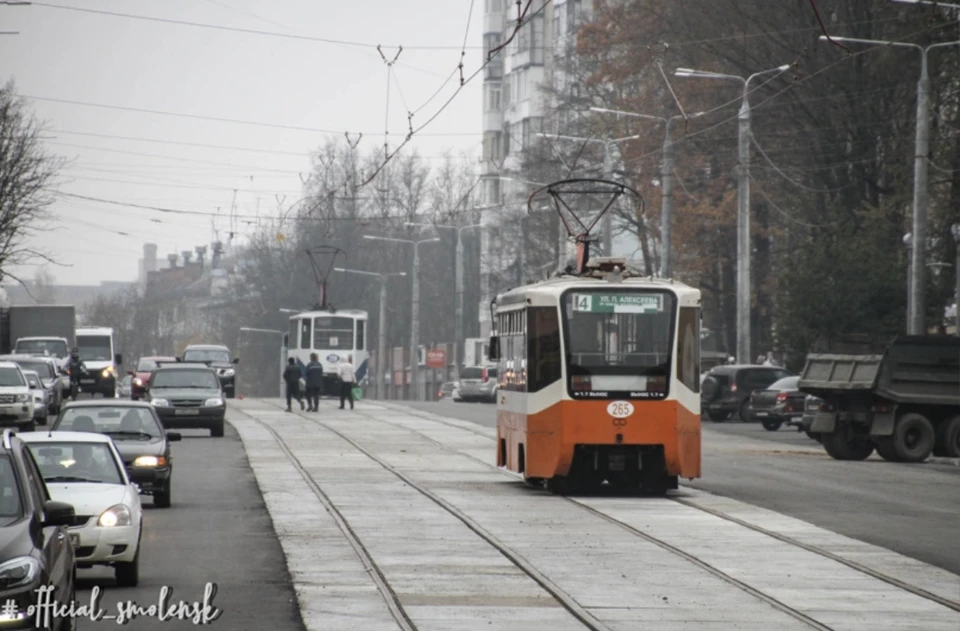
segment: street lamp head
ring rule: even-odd
[[[437,237],[433,237],[435,238],[432,238],[421,241],[422,242],[426,243],[431,242],[436,242],[441,241],[441,239]]]
[[[960,243],[960,224],[953,224],[950,229],[953,237],[956,242]]]
[[[784,71],[790,68],[790,66],[789,64],[785,64],[780,66],[779,67],[778,65],[777,70],[782,71]]]
[[[334,271],[339,272],[345,272],[348,271],[344,268],[339,267],[335,267],[334,270]]]
[[[913,233],[908,233],[903,236],[903,242],[905,246],[910,247],[912,244],[913,239],[912,234]]]

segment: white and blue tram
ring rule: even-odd
[[[339,384],[336,371],[339,363],[346,360],[347,356],[352,355],[358,382],[362,381],[366,374],[369,356],[367,327],[368,315],[367,311],[346,309],[333,311],[312,311],[300,313],[290,317],[287,350],[288,357],[294,358],[304,377],[306,365],[310,362],[310,354],[316,353],[324,371],[324,380],[321,396],[339,396]]]

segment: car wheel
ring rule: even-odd
[[[750,422],[749,413],[749,399],[745,399],[741,404],[739,408],[739,416],[742,422]]]
[[[171,505],[171,488],[172,482],[169,478],[162,491],[155,492],[153,496],[153,501],[156,508],[169,508]]]
[[[211,428],[211,437],[224,437],[224,422],[222,419],[217,425]]]
[[[232,389],[231,390],[225,391],[225,397],[229,399],[234,399],[235,397],[235,391],[236,390]]]
[[[115,564],[115,578],[118,587],[137,587],[139,580],[139,553],[140,549],[138,540],[138,546],[133,561],[129,562],[119,562]]]
[[[778,431],[782,425],[781,421],[773,420],[763,420],[762,425],[765,430],[773,432],[774,431]]]

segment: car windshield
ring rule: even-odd
[[[52,364],[42,361],[19,360],[19,359],[15,362],[20,366],[22,370],[28,370],[35,371],[41,378],[48,379],[56,378],[55,368]]]
[[[67,343],[63,340],[21,340],[16,343],[15,352],[27,354],[38,354],[42,355],[46,353],[59,358],[65,358],[68,353]]]
[[[156,360],[143,358],[139,360],[136,370],[138,372],[149,372],[157,368],[158,365]]]
[[[12,518],[21,515],[21,500],[17,481],[9,455],[3,453],[0,457],[0,519]]]
[[[22,374],[18,368],[8,367],[0,367],[0,387],[7,387],[26,386],[26,383]]]
[[[183,362],[199,362],[225,363],[230,363],[230,355],[228,351],[220,350],[189,350],[184,353],[183,358]]]
[[[113,484],[124,484],[116,459],[107,443],[76,442],[41,442],[43,443],[28,443],[46,483],[80,483],[87,482]]]
[[[116,440],[122,438],[141,439],[160,438],[162,434],[158,421],[149,407],[103,406],[88,406],[73,408],[66,408],[60,417],[53,426],[52,430],[69,431],[78,431],[108,434]]]
[[[98,335],[82,336],[77,335],[77,345],[81,359],[87,361],[108,361],[112,359],[111,340],[111,336],[100,336]]]
[[[666,292],[625,290],[590,290],[570,291],[563,298],[564,333],[566,340],[566,360],[573,389],[579,392],[602,391],[648,391],[648,377],[665,377],[670,375],[672,331],[674,327],[675,296]]]
[[[178,388],[219,389],[219,382],[215,374],[208,370],[197,370],[189,369],[183,370],[170,369],[154,372],[150,385],[151,389],[158,388]]]
[[[768,387],[769,390],[775,390],[779,391],[790,390],[797,390],[798,386],[799,376],[790,376],[778,380]]]

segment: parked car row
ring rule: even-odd
[[[759,422],[766,431],[776,431],[785,426],[804,431],[813,438],[809,431],[813,419],[821,403],[820,399],[802,392],[798,388],[799,377],[780,367],[756,365],[725,365],[715,367],[701,377],[701,407],[703,415],[715,422],[723,422],[735,415],[745,422]]]

